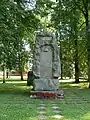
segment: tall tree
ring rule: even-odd
[[[89,87],[90,89],[90,39],[89,41],[90,37],[90,27],[89,23],[90,15],[89,17],[90,9],[90,1],[88,0],[79,0],[81,1],[74,0],[74,2],[73,0],[74,4],[81,13],[82,13],[85,20],[86,28],[86,34],[87,44],[87,48],[88,62],[88,75]]]
[[[77,42],[78,38],[78,33],[79,29],[78,31],[79,17],[80,15],[78,10],[74,6],[71,2],[72,1],[68,1],[62,0],[63,1],[59,0],[59,1],[57,0],[56,7],[55,5],[54,11],[54,15],[51,17],[53,17],[52,20],[54,20],[54,24],[56,28],[60,33],[63,32],[63,33],[59,35],[63,35],[65,38],[65,34],[67,38],[66,37],[66,41],[69,37],[69,40],[72,40],[73,45],[75,52],[72,54],[74,54],[75,68],[75,82],[77,82],[78,84],[79,80],[79,65],[78,61],[79,63],[78,56],[78,43],[77,45],[78,41]],[[63,28],[61,27],[63,24]]]

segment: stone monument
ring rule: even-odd
[[[46,32],[38,32],[36,36],[35,47],[33,62],[33,73],[35,77],[34,81],[35,85],[35,91],[57,91],[59,88],[59,82],[58,78],[60,75],[60,65],[59,52],[58,48],[57,41],[54,34]]]

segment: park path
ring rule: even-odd
[[[52,113],[53,114],[48,115],[50,114],[46,114],[48,113],[48,108],[47,104],[43,103],[39,104],[38,103],[37,112],[38,113],[37,118],[40,120],[47,120],[49,118],[61,119],[63,116],[61,113],[61,110],[59,106],[57,105],[59,104],[53,103],[49,105],[50,106],[49,109],[51,109]]]

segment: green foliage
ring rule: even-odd
[[[74,0],[68,1],[70,0],[57,0],[56,5],[54,7],[54,12],[52,14],[52,19],[54,27],[56,28],[59,34],[59,38],[61,45],[62,59],[61,61],[63,65],[63,76],[67,76],[67,74],[72,75],[72,72],[74,75],[73,69],[74,71],[74,64],[77,63],[79,69],[80,75],[81,76],[87,75],[87,56],[86,43],[87,43],[85,35],[86,35],[85,30],[85,20],[84,16],[86,11],[85,10],[88,5],[88,9],[86,10],[89,10],[89,6],[88,1],[80,0],[81,1]],[[72,69],[69,69],[70,68]]]
[[[17,69],[22,71],[25,69],[25,65],[27,62],[31,54],[32,51],[33,54],[34,48],[35,32],[38,28],[45,29],[46,29],[50,31],[57,31],[58,35],[58,44],[61,48],[60,47],[61,53],[63,55],[60,55],[61,59],[63,72],[63,76],[67,76],[72,77],[75,73],[75,63],[77,60],[77,64],[80,71],[79,72],[81,77],[87,76],[88,72],[88,65],[89,51],[89,38],[87,42],[86,30],[86,26],[87,27],[89,23],[90,11],[90,4],[89,0],[78,0],[80,1],[74,0],[56,0],[58,1],[54,2],[51,0],[43,0],[29,1],[29,3],[30,7],[26,6],[28,1],[24,0],[1,0],[0,3],[0,56],[1,54],[0,61],[0,65],[10,69]],[[25,40],[27,44],[29,44],[31,51],[27,51],[26,52],[25,45]],[[88,17],[88,24],[86,24],[86,20]]]
[[[23,58],[23,64],[26,63],[27,55],[27,50],[25,53],[25,47],[24,40],[22,39],[26,38],[26,41],[28,38],[28,41],[32,41],[33,37],[32,38],[29,36],[33,36],[34,32],[37,27],[38,21],[35,16],[33,10],[26,10],[24,5],[24,1],[21,0],[17,1],[6,0],[2,0],[1,2],[0,0],[0,56],[1,54],[0,60],[0,64],[5,65],[5,67],[11,69],[15,67],[17,63],[18,55],[18,53],[22,54],[20,52],[21,50],[24,57]],[[29,42],[28,42],[29,44],[31,43]]]
[[[36,3],[36,15],[39,20],[40,20],[39,25],[40,28],[46,30],[50,31],[51,30],[52,30],[53,27],[51,21],[50,22],[51,15],[53,11],[53,7],[55,3],[49,0],[37,0]],[[51,27],[52,28],[50,28],[50,27]]]

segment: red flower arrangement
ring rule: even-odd
[[[41,97],[56,97],[56,94],[54,93],[39,93],[38,96]]]

